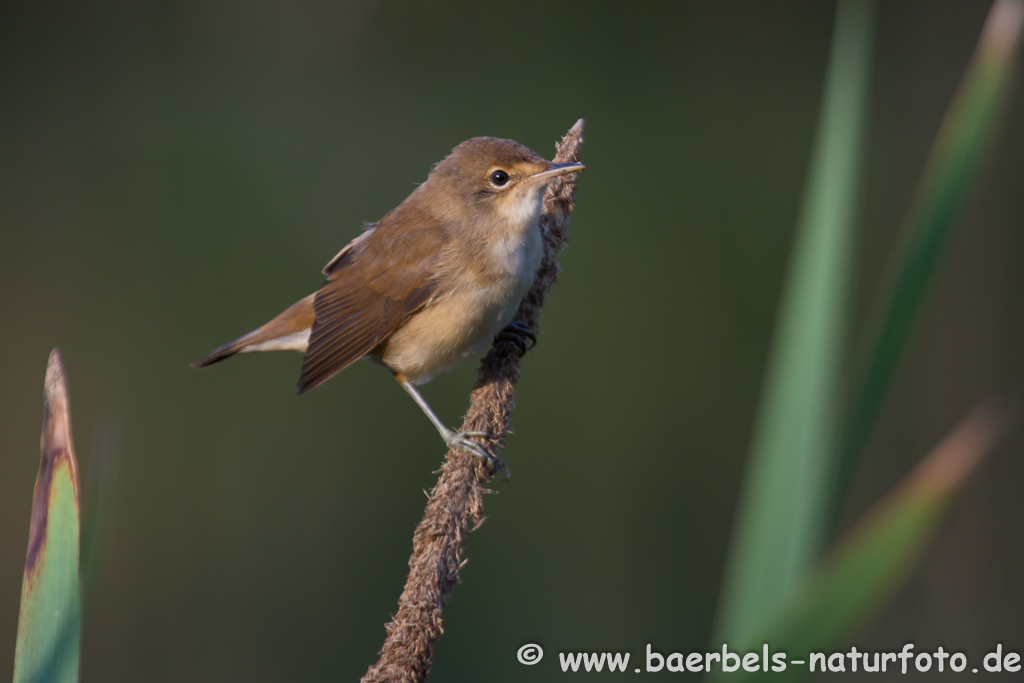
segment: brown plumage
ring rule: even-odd
[[[440,225],[415,225],[392,220],[383,221],[347,248],[344,254],[332,262],[325,284],[316,294],[313,307],[315,315],[299,382],[299,392],[303,393],[321,383],[355,361],[375,351],[395,331],[426,304],[436,291],[438,280],[435,276],[446,239]],[[381,353],[378,349],[374,359],[379,361]]]
[[[192,367],[206,367],[241,352],[269,350],[304,350],[306,345],[304,337],[308,337],[308,332],[315,320],[313,305],[315,294],[311,294],[295,303],[266,324],[239,338],[217,348],[193,363]],[[299,341],[290,345],[287,340],[299,337]]]
[[[476,137],[461,144],[433,168],[427,180],[404,201],[342,249],[323,269],[327,280],[316,293],[300,300],[262,327],[211,352],[192,365],[204,367],[241,351],[298,350],[305,352],[299,383],[299,394],[317,386],[358,359],[366,357],[388,368],[429,416],[446,441],[479,453],[479,446],[443,426],[413,387],[475,355],[510,323],[539,266],[542,248],[538,223],[544,188],[554,175],[582,170],[582,164],[552,164],[516,141]]]

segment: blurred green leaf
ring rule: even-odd
[[[832,417],[835,412],[844,353],[854,241],[875,6],[872,1],[846,0],[839,3],[818,131],[794,244],[792,261],[784,291],[742,492],[720,607],[717,642],[745,640],[787,596],[817,557],[822,539],[822,510],[829,505],[824,497],[832,486],[828,464],[823,460],[832,445]]]
[[[992,147],[1001,109],[1006,97],[1019,40],[1024,4],[1016,0],[1000,0],[993,5],[976,51],[943,122],[927,162],[917,193],[901,232],[899,245],[868,319],[864,344],[857,351],[850,406],[839,448],[836,505],[847,486],[878,415],[898,363],[907,346],[914,324],[925,304],[927,291],[956,221],[974,184],[979,164]]]
[[[952,496],[992,446],[1005,422],[995,406],[989,405],[975,411],[894,490],[871,510],[841,541],[802,590],[763,633],[771,635],[763,641],[747,640],[738,652],[759,651],[765,641],[773,652],[786,652],[787,660],[802,659],[807,665],[788,666],[784,672],[737,672],[728,674],[729,680],[744,681],[763,679],[778,682],[803,680],[809,676],[810,652],[830,654],[847,645],[848,636],[877,610],[901,583],[932,536]]]
[[[50,355],[45,382],[44,423],[41,442],[41,461],[34,492],[29,542],[24,575],[15,659],[14,682],[78,681],[80,620],[79,573],[79,508],[77,466],[74,452],[65,379],[59,352],[55,349]]]

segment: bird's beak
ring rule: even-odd
[[[546,181],[556,176],[580,171],[585,169],[584,163],[576,162],[568,162],[564,163],[551,163],[545,170],[532,175],[528,178],[532,181]]]

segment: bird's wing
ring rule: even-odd
[[[436,277],[442,250],[446,241],[444,229],[439,225],[410,226],[407,222],[403,224],[379,225],[364,233],[339,253],[325,268],[327,280],[314,297],[315,318],[303,363],[299,384],[300,394],[320,384],[372,350],[426,304],[436,289]]]

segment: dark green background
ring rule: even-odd
[[[298,354],[248,356],[202,372],[187,367],[201,353],[259,324],[320,284],[321,266],[361,228],[400,202],[453,145],[476,134],[515,138],[545,155],[577,117],[587,118],[583,173],[562,280],[549,299],[539,346],[525,360],[507,458],[514,476],[487,499],[488,522],[470,540],[463,584],[454,593],[435,660],[434,681],[557,680],[557,652],[568,650],[702,650],[709,636],[730,526],[816,120],[834,10],[830,3],[629,3],[589,2],[180,2],[4,3],[0,12],[0,677],[11,671],[41,414],[42,379],[49,348],[61,346],[68,370],[78,451],[87,480],[96,426],[113,423],[121,443],[108,537],[83,636],[83,681],[356,680],[373,660],[404,579],[412,532],[444,450],[434,430],[384,370],[362,363],[306,397],[295,398]],[[844,511],[847,523],[889,488],[980,399],[1024,381],[1024,192],[1024,99],[1018,87],[1010,99],[1003,132],[974,196]],[[974,479],[910,584],[856,642],[875,649],[947,647],[980,657],[995,645],[1024,650],[1022,438],[1019,432],[1002,445]],[[858,330],[937,129],[980,32],[987,2],[884,2],[879,11],[854,329]],[[424,394],[453,425],[466,407],[474,363],[428,385]],[[527,671],[514,658],[525,642],[542,643],[548,658]]]

